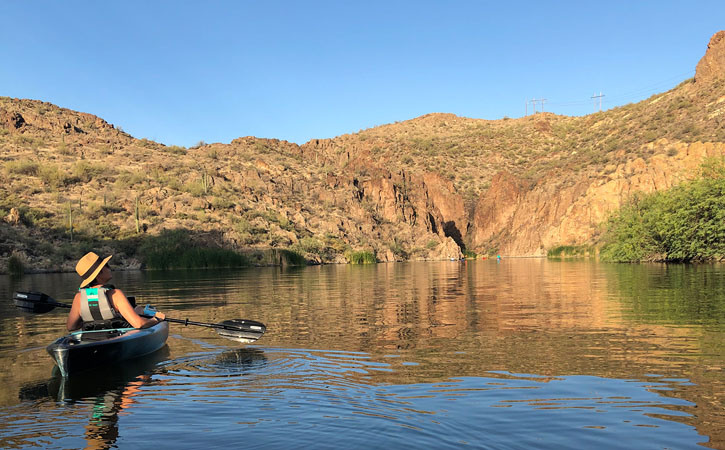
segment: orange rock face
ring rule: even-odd
[[[698,63],[696,69],[695,81],[698,83],[706,83],[719,78],[725,78],[725,31],[720,31],[713,35],[708,45],[707,51],[704,57]]]
[[[559,179],[545,179],[527,189],[524,183],[508,174],[500,174],[494,178],[490,189],[477,205],[472,228],[472,247],[478,248],[489,243],[498,248],[501,253],[517,256],[544,256],[547,249],[560,245],[572,245],[593,244],[600,230],[599,226],[635,192],[648,193],[667,189],[682,181],[693,177],[707,157],[725,157],[725,143],[713,143],[671,144],[664,140],[649,145],[653,150],[668,148],[672,156],[659,153],[646,160],[638,157],[616,167],[615,171],[605,176],[601,174],[582,174],[577,180]]]

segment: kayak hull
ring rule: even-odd
[[[64,377],[93,368],[111,365],[123,361],[143,356],[155,352],[164,346],[168,337],[168,322],[162,322],[152,327],[143,329],[127,328],[108,330],[80,331],[61,337],[48,346],[46,350],[53,359]]]

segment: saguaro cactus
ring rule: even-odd
[[[69,225],[70,241],[73,242],[73,222],[72,205],[70,201],[68,201],[68,207]]]
[[[206,171],[205,169],[202,175],[202,185],[204,192],[205,195],[208,194],[209,186],[210,188],[211,178]]]
[[[137,195],[135,199],[135,213],[134,211],[136,230],[137,234],[140,233],[140,229],[139,208],[139,196]]]

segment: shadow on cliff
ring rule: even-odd
[[[461,249],[461,251],[466,251],[466,246],[463,240],[462,234],[454,221],[448,221],[443,224],[443,231],[445,236],[452,238]]]

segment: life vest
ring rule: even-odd
[[[103,321],[115,319],[123,317],[113,308],[111,301],[105,293],[114,288],[112,287],[103,286],[101,287],[80,289],[81,298],[80,307],[80,316],[84,323],[88,322]]]

